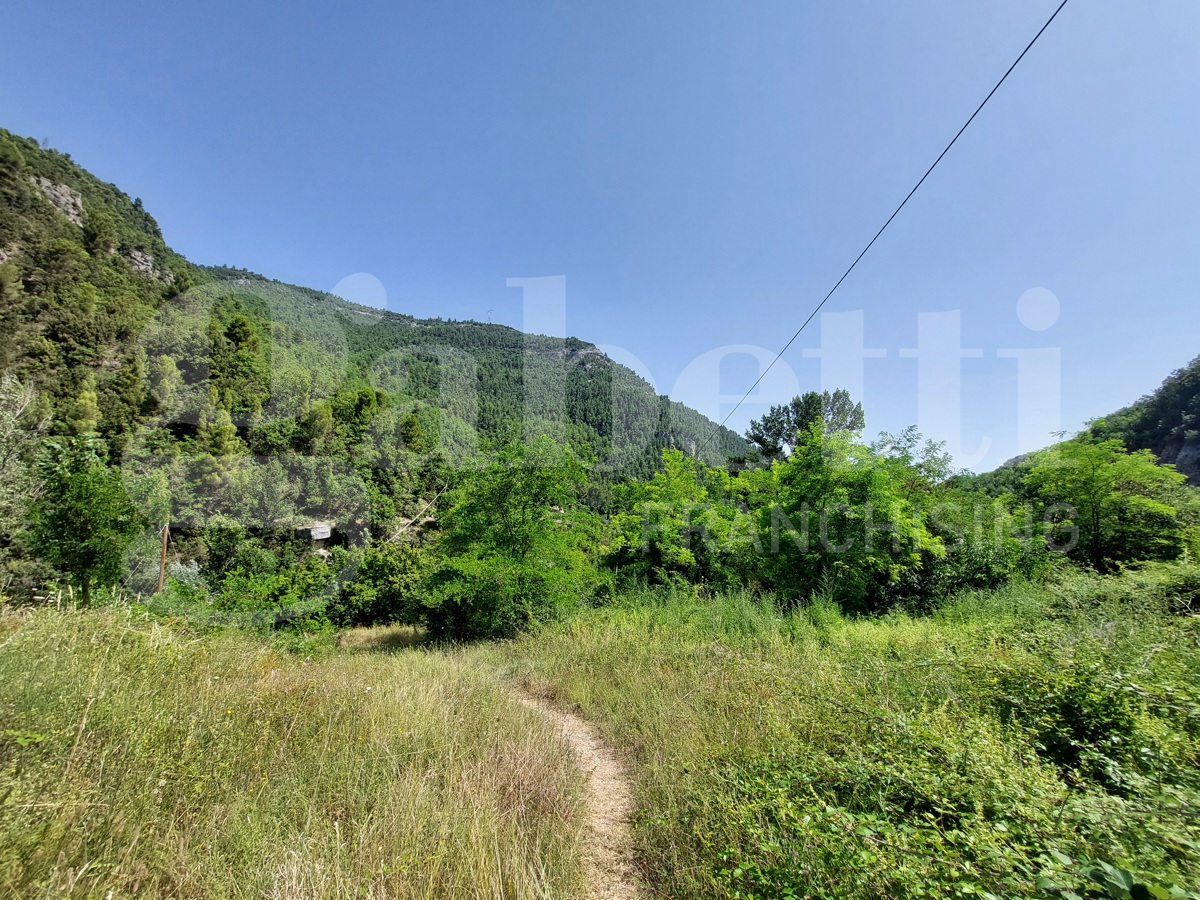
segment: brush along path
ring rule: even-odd
[[[561,710],[545,699],[521,692],[517,695],[524,705],[536,711],[552,724],[574,751],[580,768],[587,776],[587,827],[591,843],[585,856],[589,885],[588,900],[634,900],[643,894],[637,877],[631,842],[629,820],[634,808],[631,788],[624,766],[591,725],[579,716]]]

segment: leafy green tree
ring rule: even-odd
[[[177,392],[183,384],[182,376],[175,360],[168,355],[159,355],[150,360],[148,378],[152,395],[161,411],[172,411],[175,398]]]
[[[885,603],[907,574],[919,569],[926,557],[944,555],[943,543],[931,533],[915,503],[909,481],[919,479],[919,473],[856,442],[846,430],[826,435],[816,423],[787,460],[760,475],[754,499],[772,553],[763,566],[779,589],[801,599],[828,588],[845,605],[867,610]]]
[[[611,520],[612,539],[606,548],[607,563],[624,572],[652,582],[665,583],[677,578],[723,586],[735,586],[747,567],[745,556],[760,548],[755,522],[732,503],[730,474],[720,469],[712,469],[677,450],[662,450],[663,469],[648,480],[617,487],[616,511]]]
[[[107,254],[112,252],[116,245],[117,233],[115,221],[108,213],[100,210],[89,210],[84,225],[84,232],[87,249],[93,254]]]
[[[587,472],[580,460],[546,439],[536,439],[527,445],[511,441],[499,447],[485,466],[463,473],[440,523],[444,533],[438,547],[443,559],[427,579],[423,618],[432,634],[457,639],[506,637],[556,617],[565,609],[579,604],[594,586],[597,577],[579,543],[590,532],[587,513],[577,507],[576,496]]]
[[[89,375],[86,379],[74,402],[64,417],[71,433],[77,435],[88,435],[97,433],[100,417],[100,412],[94,377]]]
[[[586,467],[569,451],[560,450],[547,439],[536,439],[527,445],[513,441],[500,446],[486,465],[462,472],[451,500],[451,508],[442,517],[441,525],[445,534],[443,548],[452,553],[484,550],[522,559],[544,543],[551,542],[557,533],[558,512],[574,505],[577,491],[586,479]]]
[[[23,168],[25,163],[24,158],[19,149],[13,142],[0,134],[0,174],[12,178]]]
[[[1127,407],[1090,423],[1087,432],[1093,440],[1120,439],[1128,449],[1148,449],[1164,462],[1174,462],[1192,485],[1200,485],[1200,460],[1194,450],[1200,440],[1200,356],[1168,376],[1159,388]]]
[[[822,395],[822,422],[825,434],[834,434],[842,432],[858,435],[865,427],[865,416],[861,403],[853,401],[848,391],[844,389],[837,389],[831,393],[825,390]]]
[[[22,292],[22,288],[19,270],[12,261],[0,263],[0,302],[13,305]]]
[[[1056,518],[1059,529],[1078,529],[1078,546],[1071,551],[1100,572],[1108,571],[1114,563],[1143,559],[1173,559],[1183,551],[1185,529],[1172,495],[1186,479],[1171,466],[1160,466],[1149,450],[1128,451],[1120,440],[1113,439],[1096,442],[1079,439],[1064,442],[1035,456],[1026,481],[1047,505],[1061,507]]]
[[[96,440],[85,438],[50,441],[37,469],[42,481],[42,491],[29,510],[29,538],[32,549],[47,562],[67,575],[72,585],[80,590],[83,606],[90,604],[92,585],[111,586],[120,578],[123,549],[143,525],[126,493],[120,474],[106,466]]]
[[[764,459],[771,460],[789,456],[799,440],[810,433],[811,427],[816,423],[824,434],[835,434],[839,432],[860,433],[865,426],[865,419],[861,403],[854,402],[846,390],[838,389],[832,392],[809,392],[793,398],[789,403],[772,407],[761,419],[752,421],[746,437],[758,447]]]
[[[430,434],[422,424],[421,419],[415,411],[404,416],[399,427],[399,435],[404,447],[417,454],[426,454],[432,452],[436,445],[436,434]]]
[[[289,472],[279,459],[271,459],[264,462],[258,461],[235,472],[232,479],[235,494],[239,499],[240,521],[266,532],[276,531],[292,526],[297,518],[296,502],[297,498],[297,486],[294,472]]]
[[[870,445],[872,452],[892,465],[896,475],[904,484],[906,488],[919,493],[927,493],[930,489],[948,480],[954,473],[952,458],[945,450],[945,443],[928,440],[922,441],[922,436],[915,426],[910,426],[903,431],[895,434],[884,432]]]
[[[328,618],[338,627],[366,626],[391,623],[417,624],[420,620],[422,590],[429,566],[429,554],[423,549],[410,545],[395,543],[382,543],[367,548],[352,580],[343,586],[338,596],[327,609]]]
[[[237,429],[233,423],[229,411],[219,406],[215,408],[208,408],[203,411],[198,428],[198,433],[203,449],[214,457],[225,457],[238,455],[244,451],[244,445],[239,439]]]

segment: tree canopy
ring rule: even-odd
[[[865,417],[861,403],[853,401],[846,389],[820,393],[813,391],[795,397],[788,403],[774,406],[760,419],[751,421],[747,436],[766,460],[787,457],[809,433],[814,424],[819,425],[824,434],[830,435],[839,432],[859,433],[865,428]]]

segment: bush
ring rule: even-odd
[[[454,640],[507,638],[560,618],[568,611],[579,607],[587,595],[588,583],[577,573],[536,560],[516,561],[500,556],[459,556],[445,562],[429,580],[429,593],[424,602],[423,619],[433,637]]]
[[[1056,766],[1069,778],[1085,777],[1115,791],[1121,791],[1128,779],[1126,769],[1136,763],[1136,749],[1151,742],[1149,736],[1139,734],[1134,694],[1119,673],[1105,672],[1098,663],[1072,660],[1065,664],[1046,658],[1024,668],[1007,671],[998,678],[1002,693],[998,699],[1003,720],[1014,723],[1029,733],[1039,755]]]
[[[414,624],[420,621],[422,584],[428,567],[428,554],[422,549],[409,545],[383,544],[369,547],[363,555],[353,579],[345,584],[326,610],[330,621],[338,627],[368,626],[393,623]]]

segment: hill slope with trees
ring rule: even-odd
[[[55,434],[97,434],[117,454],[127,453],[138,429],[165,425],[176,440],[193,438],[206,428],[232,427],[238,440],[257,453],[314,453],[349,460],[355,455],[347,444],[387,408],[417,415],[424,439],[453,456],[468,452],[478,440],[517,431],[549,434],[597,458],[613,480],[655,471],[663,447],[678,447],[717,463],[746,450],[741,436],[717,426],[699,413],[655,393],[649,384],[584,341],[527,335],[505,326],[437,319],[425,320],[364,307],[320,292],[279,283],[240,269],[196,267],[168,247],[157,224],[140,202],[83,170],[66,155],[0,129],[0,367],[37,389],[37,412]]]
[[[1091,424],[1089,431],[1098,439],[1119,438],[1130,450],[1149,449],[1161,462],[1175,465],[1178,470],[1186,475],[1190,484],[1200,485],[1200,356],[1168,376],[1159,388],[1136,402]]]

